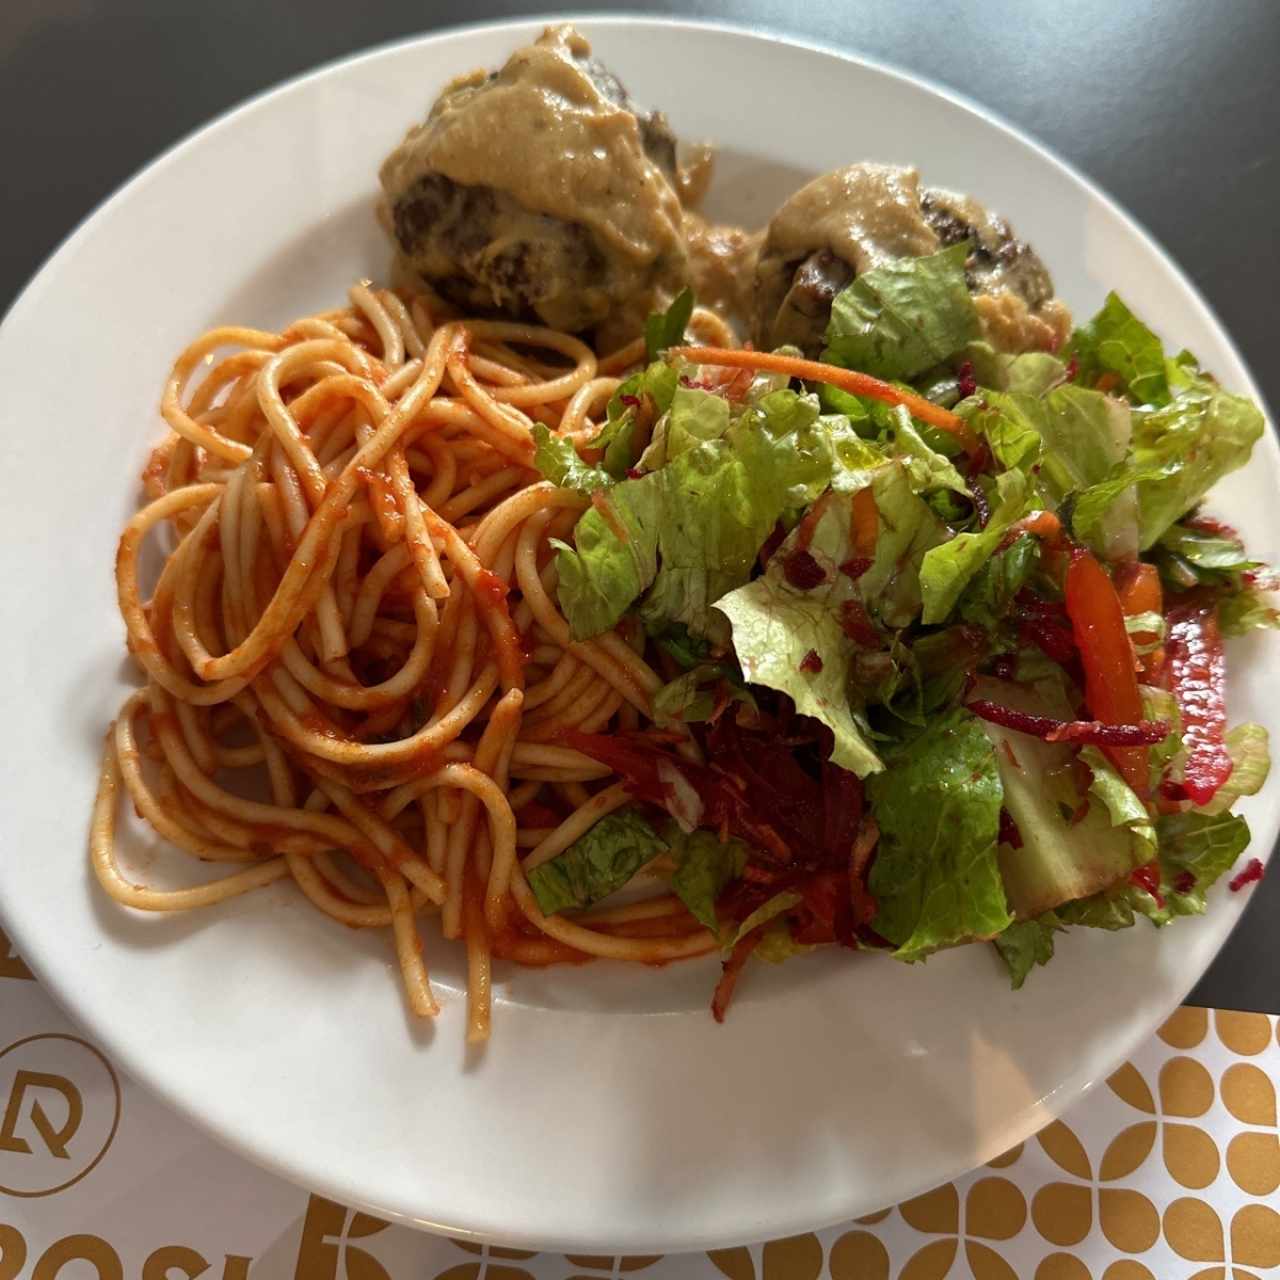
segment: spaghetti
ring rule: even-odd
[[[117,593],[131,652],[146,677],[108,732],[91,832],[91,865],[107,894],[130,909],[159,912],[210,906],[289,877],[317,910],[348,927],[389,930],[411,1009],[423,1017],[437,1013],[418,925],[438,914],[444,937],[465,942],[468,966],[467,1039],[484,1041],[490,1030],[492,958],[533,965],[602,957],[651,964],[713,951],[718,940],[673,896],[561,917],[541,913],[524,873],[560,852],[628,797],[607,766],[559,741],[567,729],[595,734],[638,727],[661,681],[632,637],[619,630],[576,643],[555,602],[556,568],[550,540],[568,536],[586,500],[542,481],[532,466],[535,421],[570,439],[586,439],[625,370],[645,357],[641,342],[601,360],[579,339],[542,327],[447,317],[435,298],[371,287],[353,286],[348,308],[298,320],[279,334],[231,326],[206,332],[178,357],[162,397],[169,436],[153,452],[143,477],[147,502],[123,529],[116,558]],[[223,878],[183,889],[150,888],[127,878],[115,855],[115,817],[122,789],[155,832],[188,855],[233,867]],[[148,600],[138,566],[148,534],[165,525],[173,539]],[[694,327],[722,345],[731,336],[711,313],[696,313]]]

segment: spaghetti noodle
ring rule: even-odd
[[[437,1013],[418,925],[437,914],[445,937],[465,941],[468,970],[467,1039],[481,1042],[490,1031],[492,957],[533,965],[601,957],[652,964],[713,951],[718,941],[674,896],[569,916],[544,916],[524,876],[627,800],[607,766],[559,742],[566,729],[598,734],[647,720],[660,678],[621,630],[576,643],[555,602],[556,566],[549,540],[568,536],[586,500],[542,481],[532,466],[535,421],[574,441],[591,437],[597,413],[645,350],[638,342],[602,360],[574,336],[522,324],[446,318],[436,299],[356,284],[348,308],[298,320],[279,333],[227,326],[202,335],[178,357],[161,399],[170,434],[153,452],[143,478],[147,503],[125,526],[116,557],[117,592],[131,652],[146,677],[108,732],[91,832],[92,868],[109,896],[134,910],[165,912],[213,905],[288,877],[317,910],[350,927],[390,930],[410,1008],[423,1017]],[[225,877],[189,888],[160,890],[132,882],[115,857],[115,820],[121,789],[156,833],[192,857],[234,867]],[[138,566],[146,535],[166,525],[173,541],[148,600]],[[711,313],[697,313],[693,326],[721,345],[731,336]]]

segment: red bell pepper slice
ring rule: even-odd
[[[1200,602],[1175,606],[1166,614],[1166,678],[1181,710],[1183,739],[1187,754],[1181,788],[1183,795],[1197,804],[1207,803],[1231,775],[1233,763],[1225,744],[1226,717],[1225,700],[1225,655],[1215,607]]]
[[[1107,724],[1134,724],[1142,720],[1142,703],[1136,675],[1133,649],[1125,625],[1125,615],[1111,578],[1091,553],[1082,548],[1074,548],[1066,574],[1065,603],[1085,677],[1085,700],[1092,717]],[[1147,746],[1103,746],[1102,750],[1129,784],[1142,797],[1149,791]]]

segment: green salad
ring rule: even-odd
[[[1271,575],[1201,503],[1220,479],[1246,463],[1265,423],[1255,404],[1222,388],[1189,351],[1173,352],[1115,295],[1057,351],[1002,355],[982,341],[960,246],[868,270],[834,298],[822,358],[682,346],[693,299],[686,293],[647,326],[649,362],[617,387],[598,435],[582,444],[538,427],[537,465],[545,479],[590,501],[554,560],[557,600],[576,642],[616,629],[665,675],[648,725],[627,733],[564,735],[571,746],[612,768],[632,798],[528,877],[544,913],[574,911],[610,895],[648,866],[723,943],[726,970],[713,1007],[722,1017],[737,974],[751,955],[775,962],[824,943],[916,961],[959,943],[992,942],[1017,988],[1067,928],[1117,929],[1204,912],[1210,889],[1233,869],[1251,838],[1233,803],[1264,785],[1269,765],[1266,729],[1226,722],[1224,638],[1280,622],[1267,593]],[[1231,882],[1235,888],[1261,873],[1252,861]]]

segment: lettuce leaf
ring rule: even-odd
[[[552,433],[543,423],[534,423],[533,430],[535,445],[534,464],[545,479],[560,487],[574,489],[585,494],[608,488],[615,483],[614,477],[601,467],[584,462],[572,441]]]
[[[654,471],[705,441],[717,440],[724,435],[729,426],[730,406],[725,398],[702,389],[678,386],[674,390],[669,410],[657,421],[651,442],[640,458],[636,468],[643,471]]]
[[[529,884],[544,914],[554,914],[567,909],[587,906],[622,888],[639,869],[668,847],[666,843],[636,808],[623,808],[607,815],[564,851],[528,873]]]
[[[1147,326],[1135,317],[1126,305],[1113,291],[1107,296],[1101,309],[1088,323],[1074,333],[1065,352],[1077,361],[1077,378],[1086,386],[1093,386],[1102,374],[1109,373],[1119,379],[1119,388],[1137,404],[1163,405],[1170,397],[1165,355],[1161,342]]]
[[[1156,854],[1156,832],[1145,805],[1098,748],[1087,746],[1081,749],[1079,758],[1090,770],[1092,777],[1088,796],[1104,805],[1113,828],[1123,828],[1129,832],[1132,855],[1135,865],[1141,865],[1151,860]]]
[[[894,444],[911,478],[914,492],[924,493],[941,489],[949,490],[969,498],[969,487],[950,459],[930,446],[915,428],[905,406],[896,406],[894,412]]]
[[[808,550],[825,572],[825,581],[810,591],[799,590],[787,581],[783,566],[800,535],[794,532],[773,556],[764,575],[723,597],[715,606],[731,623],[733,645],[746,680],[789,694],[801,714],[816,717],[830,728],[834,737],[833,762],[862,776],[882,768],[879,758],[864,738],[850,703],[849,692],[854,646],[841,627],[841,606],[856,598],[858,584],[838,569],[851,555],[851,503],[833,499],[814,518]],[[822,665],[818,671],[801,669],[811,651]]]
[[[822,359],[889,379],[909,379],[942,362],[979,335],[977,311],[965,283],[964,266],[971,247],[965,242],[924,257],[895,259],[861,274],[834,299]]]
[[[1039,564],[1040,543],[1032,534],[1022,534],[1005,550],[994,555],[979,569],[960,596],[956,607],[960,617],[965,621],[989,631],[996,631],[1008,617],[1015,597],[1035,572]]]
[[[1084,809],[1075,779],[1075,750],[1068,744],[1047,742],[984,722],[984,730],[994,746],[1003,790],[1003,802],[1021,835],[1021,848],[1000,847],[1000,863],[1009,903],[1020,919],[1034,918],[1065,903],[1091,895],[1122,880],[1151,856],[1150,832],[1141,825],[1147,816],[1136,796],[1122,792],[1123,783],[1108,765],[1095,773],[1093,784],[1098,790]],[[984,678],[975,686],[974,696],[1032,714],[1071,718],[1071,702],[1047,680],[1033,687]]]
[[[923,557],[920,569],[920,585],[923,609],[922,620],[927,625],[943,622],[955,606],[968,584],[991,558],[1011,525],[1028,511],[1026,479],[1020,471],[1005,471],[997,477],[996,504],[986,527],[979,532],[962,533],[931,549]]]
[[[1231,814],[1209,815],[1192,811],[1160,817],[1156,827],[1159,844],[1160,900],[1127,879],[1101,893],[1063,905],[1056,911],[1061,923],[1112,930],[1130,927],[1138,916],[1144,916],[1160,927],[1180,917],[1205,913],[1207,891],[1229,870],[1249,843],[1250,833],[1245,819]]]
[[[1148,550],[1224,476],[1244,465],[1265,427],[1261,411],[1250,400],[1225,391],[1209,377],[1185,369],[1175,397],[1162,407],[1134,409],[1131,460],[1103,482],[1086,490],[1077,504],[1073,524],[1078,536],[1087,537],[1093,523],[1100,519],[1131,483],[1138,491],[1139,549]]]
[[[1224,597],[1219,603],[1219,622],[1222,633],[1227,636],[1239,636],[1256,629],[1280,629],[1280,610],[1271,594],[1249,587]]]
[[[637,465],[641,451],[639,447],[639,420],[642,412],[650,423],[669,408],[678,384],[678,373],[675,367],[665,361],[656,361],[622,382],[608,402],[606,421],[591,443],[593,448],[604,452],[600,465],[614,480],[621,480]]]
[[[914,961],[941,947],[978,938],[992,938],[1011,924],[996,854],[1002,791],[995,750],[977,718],[957,707],[885,756],[888,769],[868,780],[867,792],[871,812],[881,829],[878,852],[870,874],[870,888],[879,905],[873,928],[896,946],[895,956]]]
[[[587,639],[614,626],[633,602],[652,583],[657,571],[658,532],[664,501],[661,472],[615,485],[603,500],[610,505],[611,519],[607,519],[596,506],[586,511],[574,528],[574,547],[556,540],[559,602],[575,640]],[[625,531],[625,539],[618,536],[617,529]]]
[[[1250,842],[1250,831],[1246,820],[1238,815],[1226,814],[1210,815],[1192,811],[1162,816],[1157,824],[1162,875],[1162,893],[1167,905],[1156,914],[1149,913],[1158,924],[1178,915],[1203,914],[1206,905],[1205,896],[1208,889],[1229,870]],[[1195,882],[1185,889],[1178,884],[1181,873],[1188,873]]]
[[[701,662],[665,684],[652,697],[653,720],[661,727],[705,721],[713,716],[722,689],[734,700],[755,706],[755,699],[730,663]]]
[[[998,952],[1008,969],[1013,990],[1020,989],[1033,968],[1048,963],[1054,956],[1054,934],[1061,931],[1063,927],[1054,912],[1047,912],[1037,918],[1014,922],[993,940]]]
[[[694,306],[694,297],[692,291],[686,287],[676,297],[664,312],[650,314],[645,325],[645,338],[647,355],[650,361],[655,361],[668,347],[679,345],[683,342],[685,329],[691,317]]]
[[[744,937],[755,929],[772,921],[801,903],[803,895],[793,890],[785,890],[774,895],[748,915],[736,928],[723,930],[722,945],[725,950],[730,950]]]
[[[715,910],[715,902],[729,882],[741,876],[748,856],[747,845],[733,838],[723,843],[713,831],[697,830],[686,834],[672,823],[665,833],[670,851],[677,864],[671,878],[671,888],[694,916],[711,931],[718,932],[719,924]]]
[[[1231,728],[1225,735],[1225,743],[1233,764],[1232,773],[1207,804],[1199,806],[1199,812],[1209,815],[1226,813],[1238,798],[1257,794],[1266,781],[1270,768],[1268,730],[1263,726],[1250,721]]]
[[[872,473],[870,485],[878,511],[878,534],[871,566],[857,579],[856,592],[870,614],[888,628],[906,627],[920,613],[923,566],[930,551],[944,543],[948,530],[913,489],[910,475],[901,462],[894,462]],[[843,562],[854,555],[851,537],[846,542]]]
[[[788,390],[769,390],[732,419],[727,400],[696,388],[677,387],[640,465],[659,468],[615,485],[577,522],[573,547],[559,547],[560,603],[575,639],[585,639],[610,627],[641,597],[640,617],[652,632],[677,622],[696,634],[716,636],[723,624],[709,607],[750,578],[758,551],[781,517],[807,508],[837,476],[845,488],[868,476],[883,455],[855,435],[844,419],[820,417],[817,399]]]

